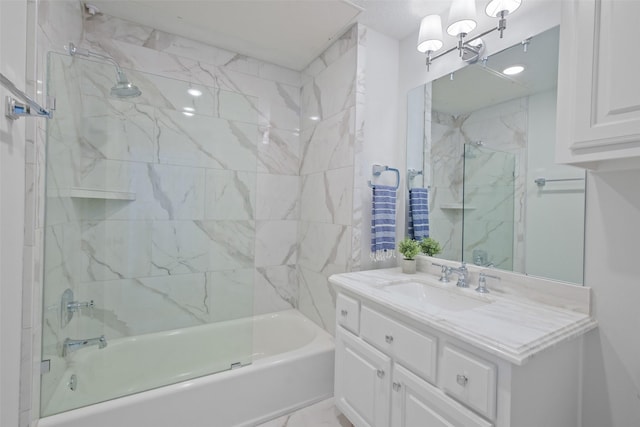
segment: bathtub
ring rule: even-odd
[[[85,348],[72,354],[67,371],[45,410],[50,413],[107,399],[115,393],[125,396],[41,418],[37,427],[112,427],[116,426],[203,427],[252,426],[332,396],[333,384],[334,343],[331,336],[294,309],[250,318],[114,340],[105,349]],[[228,370],[228,359],[210,356],[212,351],[223,352],[242,351],[242,339],[235,345],[226,338],[253,326],[252,364]],[[76,391],[69,389],[68,382],[73,374],[77,377]],[[212,366],[212,360],[225,360],[226,366]],[[227,342],[226,346],[214,346],[221,340]],[[158,360],[172,359],[170,366]],[[215,374],[206,374],[219,369],[227,369]],[[168,382],[176,383],[164,386]]]

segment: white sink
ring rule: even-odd
[[[465,295],[460,290],[454,289],[445,289],[416,281],[408,281],[406,282],[394,283],[384,286],[383,289],[391,294],[396,295],[404,300],[421,306],[428,305],[437,308],[449,311],[460,311],[473,309],[492,303],[487,297]]]

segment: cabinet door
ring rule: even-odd
[[[392,397],[392,427],[492,427],[493,425],[470,411],[437,389],[399,365],[395,365],[393,370]]]
[[[383,354],[339,326],[336,332],[335,367],[335,388],[334,392],[336,405],[351,422],[357,427],[389,427],[389,419],[391,372],[391,359]]]
[[[562,163],[585,163],[606,160],[620,160],[640,157],[640,59],[635,53],[640,32],[637,22],[640,13],[640,1],[602,0],[563,1],[558,90],[558,143],[557,160]]]

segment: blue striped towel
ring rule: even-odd
[[[381,261],[395,256],[395,228],[396,220],[395,216],[396,204],[396,188],[391,186],[377,185],[373,187],[372,206],[371,233],[371,259],[374,261]]]
[[[409,223],[408,227],[409,237],[419,241],[426,237],[429,237],[429,223],[428,200],[428,190],[425,188],[415,188],[410,189],[409,216]]]

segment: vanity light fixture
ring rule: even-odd
[[[522,0],[490,0],[485,9],[486,14],[491,17],[500,18],[497,26],[480,34],[469,40],[464,41],[468,34],[476,28],[476,12],[474,0],[454,0],[449,11],[449,22],[446,30],[449,35],[458,38],[457,46],[451,48],[435,56],[431,55],[443,47],[442,34],[442,18],[438,15],[428,15],[421,20],[417,48],[419,52],[427,54],[426,62],[427,72],[434,60],[458,49],[460,58],[468,62],[474,62],[479,59],[484,50],[484,42],[480,38],[495,31],[499,31],[501,39],[506,28],[506,16],[512,13],[520,7]]]

